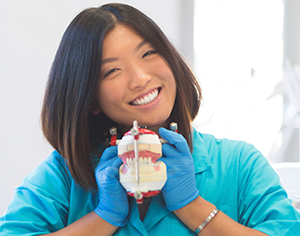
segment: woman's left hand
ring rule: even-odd
[[[166,164],[167,168],[167,180],[165,185],[162,189],[162,193],[166,203],[168,210],[172,211],[181,208],[189,203],[195,199],[199,194],[199,192],[196,187],[194,165],[193,159],[190,152],[189,147],[186,141],[183,136],[179,134],[164,128],[160,128],[159,133],[163,139],[165,139],[168,143],[163,144],[162,147],[163,158],[159,159]]]

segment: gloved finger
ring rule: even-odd
[[[103,162],[99,163],[95,171],[96,175],[102,171],[111,167],[116,168],[118,169],[122,164],[123,163],[121,159],[116,156],[111,159],[106,161],[107,162]]]
[[[111,167],[119,168],[122,164],[123,162],[120,158],[116,158],[112,164],[111,163]]]
[[[181,169],[182,165],[182,160],[179,160],[175,158],[173,158],[167,157],[169,158],[164,158],[158,159],[161,161],[166,165],[167,169],[168,172],[171,168],[173,170],[177,169],[177,168],[179,165]]]
[[[187,164],[187,163],[192,161],[193,162],[192,156],[190,155],[185,154],[187,153],[182,153],[174,147],[168,144],[163,144],[162,147],[162,157],[167,157],[165,158],[161,158],[160,160],[165,162],[165,164],[170,163],[171,160],[177,160],[181,162],[182,162],[183,165]]]
[[[176,172],[179,174],[191,171],[193,174],[194,172],[193,164],[192,166],[191,164],[192,160],[189,160],[185,159],[190,157],[186,156],[183,156],[183,158],[181,158],[177,156],[178,157],[172,157],[160,158],[159,160],[165,163],[166,167],[167,167],[168,177],[170,177],[169,172],[170,171],[172,170],[173,173]]]
[[[179,153],[179,151],[173,146],[167,143],[164,143],[162,146],[162,156],[167,157],[173,157]]]
[[[189,153],[189,148],[185,139],[182,135],[177,133],[173,131],[168,130],[164,128],[160,128],[159,131],[159,133],[163,139],[165,139],[169,144],[173,145],[177,148],[179,152],[188,153]]]
[[[96,171],[98,171],[106,168],[106,167],[111,165],[117,157],[117,148],[116,146],[112,146],[105,149],[105,150],[101,156],[100,160],[96,169]]]
[[[108,167],[107,169],[106,167],[105,173],[107,177],[108,178],[112,180],[117,180],[119,176],[119,172],[117,167]]]
[[[106,148],[103,153],[101,157],[100,162],[103,162],[108,160],[116,156],[117,156],[117,146],[113,146]]]
[[[105,169],[113,164],[116,159],[118,159],[118,157],[116,156],[108,160],[104,161],[102,161],[100,160],[97,167],[96,166],[95,172],[97,173]]]

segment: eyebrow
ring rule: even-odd
[[[145,39],[140,43],[138,44],[134,51],[136,52],[146,44],[149,42]],[[108,58],[103,60],[102,59],[102,64],[103,64],[116,61],[119,59],[117,58]]]
[[[139,44],[138,45],[135,50],[135,52],[139,50],[141,48],[146,44],[149,42],[145,39]]]
[[[101,64],[103,64],[116,61],[119,59],[117,58],[108,58],[103,60],[102,60]]]

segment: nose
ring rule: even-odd
[[[131,66],[131,71],[130,75],[129,88],[133,90],[134,89],[143,87],[148,84],[151,80],[152,77],[150,73],[141,65],[140,65],[135,64]]]

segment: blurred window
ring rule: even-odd
[[[242,140],[252,143],[267,157],[282,122],[282,97],[278,96],[268,99],[276,85],[282,80],[283,42],[282,36],[283,26],[283,2],[279,0],[233,0],[229,1],[215,0],[208,1],[202,0],[195,0],[194,45],[195,49],[194,68],[203,90],[203,101],[201,111],[193,124],[202,132],[214,134],[217,138],[226,138]]]

